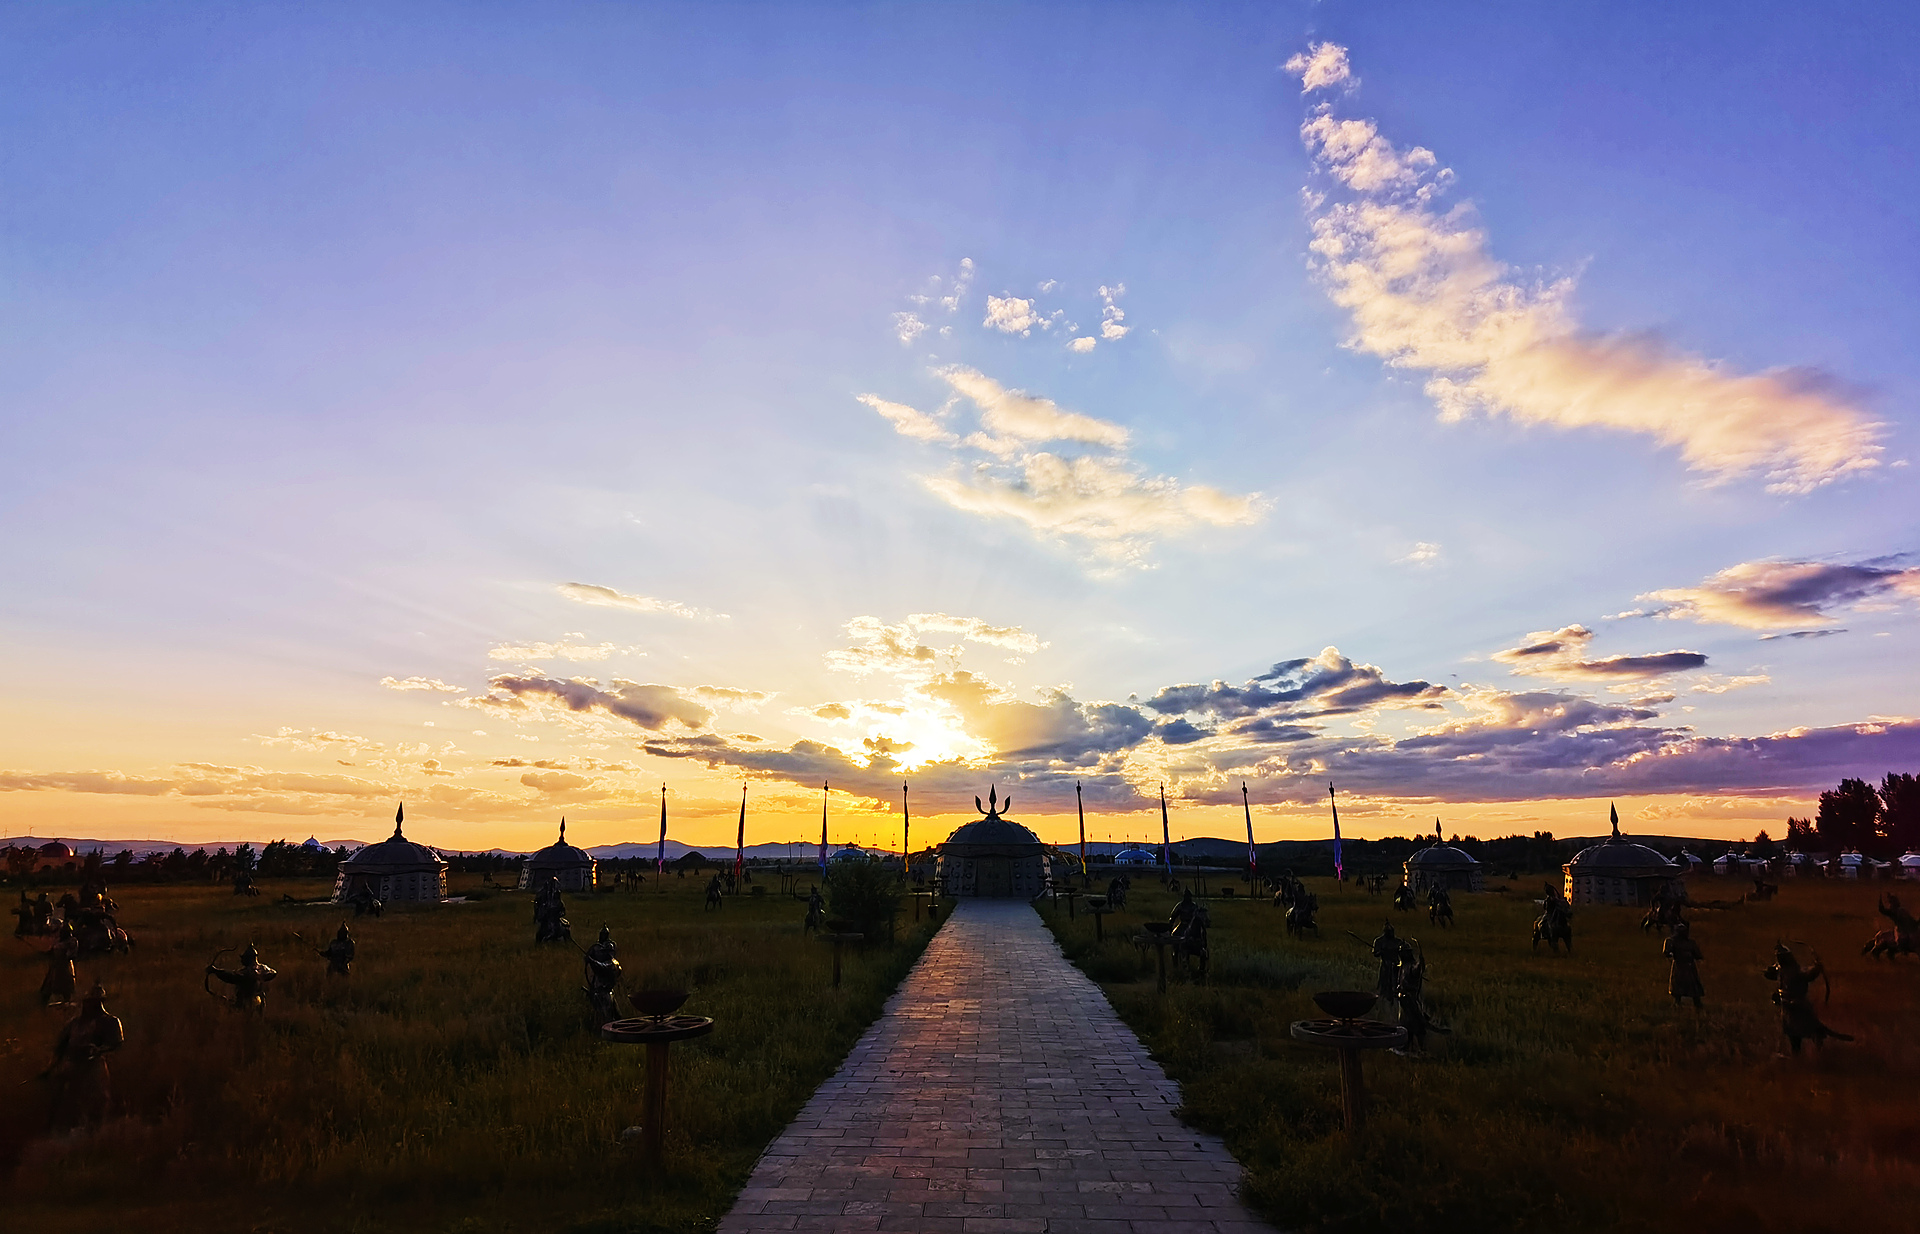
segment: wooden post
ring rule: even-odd
[[[1338,1050],[1343,1112],[1346,1129],[1352,1134],[1362,1130],[1365,1124],[1366,1104],[1360,1050],[1344,1046]]]
[[[841,965],[842,955],[842,940],[836,936],[833,941],[833,959],[832,988],[836,989],[840,988],[842,971]]]
[[[1162,941],[1155,947],[1158,959],[1158,993],[1164,995],[1167,989],[1166,953],[1167,949],[1166,942]]]
[[[647,1070],[643,1112],[643,1151],[648,1165],[656,1169],[662,1165],[666,1111],[669,1043],[664,1042],[649,1042],[647,1046]]]

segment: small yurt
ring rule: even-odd
[[[523,865],[518,885],[522,889],[541,887],[548,876],[554,877],[562,891],[588,891],[594,889],[596,878],[596,861],[581,848],[568,844],[565,839],[565,819],[561,818],[557,842],[532,854]]]
[[[1001,815],[1011,804],[1000,805],[994,788],[988,806],[980,807],[985,817],[957,828],[939,848],[938,872],[947,895],[975,897],[1033,899],[1044,892],[1049,874],[1045,848],[1034,831]]]
[[[1440,843],[1440,835],[1437,828],[1433,844],[1412,853],[1404,863],[1403,874],[1408,887],[1418,896],[1437,888],[1449,891],[1479,892],[1484,889],[1484,873],[1481,864],[1463,849]]]
[[[1631,842],[1619,833],[1617,810],[1612,812],[1612,836],[1579,852],[1564,866],[1565,894],[1571,904],[1602,904],[1644,906],[1652,903],[1663,886],[1681,899],[1687,899],[1684,878],[1686,867],[1649,847]]]
[[[881,857],[882,854],[863,849],[856,844],[850,844],[835,850],[829,857],[830,864],[858,864],[869,863]]]
[[[1865,860],[1860,852],[1854,851],[1844,851],[1830,863],[1830,874],[1847,879],[1858,879],[1862,877]]]
[[[385,841],[365,846],[338,864],[333,898],[337,903],[354,897],[364,888],[383,901],[439,902],[447,896],[447,863],[431,848],[406,840],[402,834],[403,806],[396,814],[394,835]]]
[[[1897,877],[1909,880],[1920,880],[1920,852],[1910,851],[1901,855],[1897,860]]]
[[[1139,848],[1127,848],[1114,853],[1113,864],[1121,866],[1140,866],[1151,867],[1158,864],[1158,856],[1151,851]]]

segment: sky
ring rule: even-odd
[[[409,837],[448,848],[528,845],[650,838],[664,784],[676,839],[730,844],[744,784],[750,843],[817,835],[824,784],[834,843],[898,844],[904,783],[919,843],[942,836],[994,785],[1047,840],[1095,839],[1157,837],[1163,785],[1174,837],[1243,834],[1242,788],[1261,841],[1326,835],[1331,783],[1346,835],[1600,833],[1614,801],[1629,832],[1735,838],[1782,830],[1838,778],[1920,770],[1920,505],[1914,486],[1920,245],[1920,14],[1899,5],[1166,4],[14,6],[0,16],[0,573],[0,833],[169,839],[379,838],[403,798]]]

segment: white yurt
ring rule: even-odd
[[[1484,890],[1484,873],[1481,864],[1463,849],[1442,843],[1437,820],[1434,843],[1411,854],[1403,864],[1403,873],[1407,886],[1418,896],[1434,889],[1475,892]]]
[[[447,863],[431,848],[406,840],[402,834],[403,806],[396,813],[394,835],[385,841],[365,846],[339,863],[333,897],[337,903],[352,898],[364,888],[384,902],[437,902],[447,897]]]
[[[1910,880],[1920,880],[1920,852],[1910,851],[1901,855],[1897,860],[1898,873],[1897,877]]]
[[[1649,847],[1631,842],[1619,833],[1617,809],[1611,812],[1612,834],[1608,839],[1580,851],[1563,867],[1566,897],[1573,905],[1600,904],[1643,906],[1651,904],[1663,886],[1684,900],[1687,895],[1684,881],[1685,867]]]
[[[1138,866],[1151,867],[1158,864],[1158,857],[1151,851],[1139,848],[1127,848],[1114,853],[1113,864],[1121,866]]]
[[[533,853],[523,865],[518,885],[523,889],[542,887],[548,876],[555,877],[562,891],[589,891],[595,887],[597,861],[581,848],[568,844],[565,839],[565,817],[560,820],[558,838],[555,843]]]

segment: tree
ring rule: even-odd
[[[1817,844],[1817,834],[1811,820],[1788,817],[1786,843],[1791,851],[1806,852]]]
[[[1920,778],[1912,774],[1887,773],[1878,792],[1881,807],[1880,830],[1890,856],[1920,849]]]
[[[1756,836],[1749,850],[1752,856],[1762,859],[1771,859],[1778,855],[1778,847],[1764,828]]]
[[[1880,799],[1873,787],[1863,780],[1848,778],[1841,781],[1837,788],[1821,793],[1815,824],[1822,845],[1834,853],[1850,850],[1866,852],[1881,847],[1876,827],[1881,811]]]

